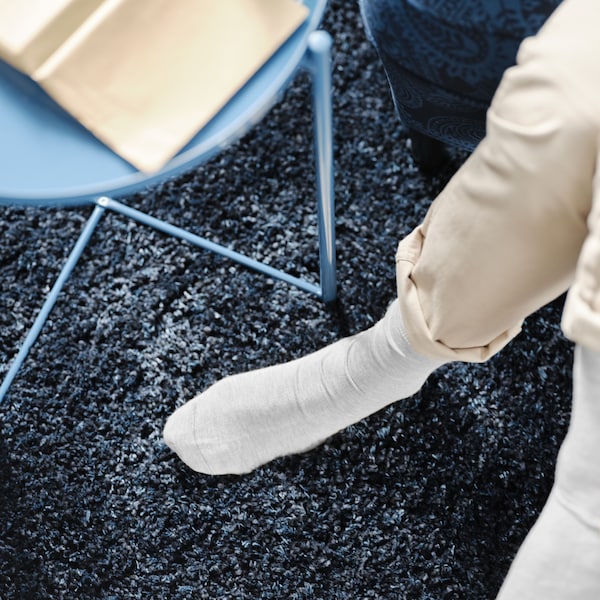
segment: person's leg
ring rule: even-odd
[[[564,41],[554,28],[549,41],[539,40],[522,57],[522,63],[505,80],[490,111],[488,136],[433,204],[424,224],[400,244],[398,255],[398,298],[382,321],[370,330],[291,363],[227,378],[178,409],[165,424],[164,439],[192,469],[210,473],[236,473],[248,471],[276,457],[310,448],[344,427],[394,401],[412,395],[436,366],[450,360],[480,361],[488,358],[518,332],[521,319],[568,288],[585,232],[585,218],[589,210],[598,123],[577,108],[588,100],[576,77],[565,92],[563,73],[553,67],[556,43],[559,47],[559,67],[576,37],[571,29],[565,28],[571,38]],[[576,57],[592,83],[600,80],[592,67]],[[566,0],[570,4],[596,11],[593,0]]]
[[[573,280],[577,258],[587,232],[586,219],[590,209],[600,120],[600,39],[596,34],[600,21],[600,9],[593,0],[565,0],[536,37],[525,40],[519,52],[517,65],[506,72],[488,111],[486,136],[432,205],[422,225],[400,243],[397,254],[398,296],[409,339],[417,353],[449,360],[486,360],[517,333],[523,318],[565,291]]]
[[[167,422],[164,433],[165,442],[194,470],[210,474],[241,473],[247,472],[279,456],[301,452],[316,446],[334,433],[377,411],[393,401],[407,397],[417,392],[431,371],[442,362],[415,355],[406,339],[397,300],[389,308],[384,318],[368,330],[335,343],[307,356],[290,362],[225,378],[176,411]]]
[[[575,283],[567,295],[562,324],[566,335],[576,343],[573,379],[573,402],[570,426],[559,453],[553,487],[542,513],[520,549],[498,596],[498,600],[564,600],[568,599],[593,600],[600,598],[600,182],[597,177],[594,205],[589,221],[590,232],[582,250],[578,264]]]

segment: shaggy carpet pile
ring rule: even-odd
[[[338,434],[309,453],[278,460],[244,477],[211,477],[193,473],[164,446],[160,431],[174,408],[225,375],[297,357],[374,324],[395,294],[393,254],[398,240],[420,222],[429,204],[464,158],[457,154],[437,176],[424,176],[413,163],[406,133],[396,118],[383,70],[365,35],[356,3],[332,0],[323,25],[334,37],[333,57],[339,301],[330,307],[309,295],[115,215],[106,215],[0,410],[0,598],[104,600],[335,599],[493,599],[517,549],[538,514],[551,487],[555,457],[566,430],[570,408],[572,347],[559,330],[561,299],[529,317],[519,338],[486,365],[451,364],[435,373],[418,395],[384,410]],[[129,204],[306,277],[316,277],[317,257],[309,77],[300,73],[284,96],[255,129],[203,167],[128,199]],[[4,374],[88,214],[89,208],[53,210],[0,207],[0,372]]]

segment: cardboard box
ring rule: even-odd
[[[305,20],[309,9],[294,0],[53,0],[0,0],[0,56],[29,75],[61,105],[102,141],[140,170],[150,172],[158,170],[184,146],[223,106]],[[38,9],[35,20],[29,17]]]

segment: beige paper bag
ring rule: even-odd
[[[247,81],[306,18],[309,9],[294,0],[105,0],[31,76],[60,104],[101,140],[140,170],[149,172],[158,170],[190,140]]]
[[[0,0],[0,58],[26,73],[31,74],[69,37],[104,0]]]

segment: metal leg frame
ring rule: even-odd
[[[76,244],[73,248],[53,287],[47,297],[33,325],[27,335],[19,351],[13,361],[0,387],[0,403],[1,403],[18,371],[38,336],[43,326],[55,304],[61,291],[88,243],[104,211],[102,207],[96,206],[85,226]]]
[[[59,295],[85,249],[105,210],[109,209],[167,234],[228,258],[238,263],[275,279],[281,280],[319,297],[325,302],[332,302],[336,297],[335,230],[335,216],[333,178],[333,158],[330,56],[331,50],[331,37],[325,31],[318,31],[311,34],[305,65],[311,72],[313,80],[313,94],[315,157],[317,178],[317,202],[320,264],[320,285],[315,285],[182,229],[106,197],[99,198],[93,211],[17,354],[12,363],[0,387],[0,399],[1,403],[57,301]]]
[[[317,200],[320,266],[320,296],[325,303],[334,302],[336,295],[335,209],[334,200],[333,153],[332,96],[331,69],[331,52],[332,40],[330,35],[324,31],[316,31],[309,37],[309,48],[306,57],[313,81],[313,101],[315,154],[317,181]]]

